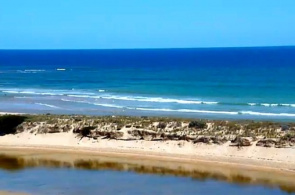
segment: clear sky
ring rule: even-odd
[[[195,47],[228,47],[251,46],[272,46],[295,45],[295,0],[0,0],[0,49],[88,49],[115,48],[162,48]]]

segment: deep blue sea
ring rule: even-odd
[[[258,47],[256,48],[218,48],[196,49],[149,49],[127,50],[0,50],[0,112],[8,111],[13,112],[39,113],[106,115],[137,115],[174,116],[219,119],[248,119],[287,120],[291,121],[295,119],[295,47]]]

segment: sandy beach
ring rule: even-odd
[[[50,150],[75,152],[122,157],[128,157],[148,159],[154,159],[167,161],[186,162],[207,162],[213,164],[222,164],[239,167],[250,167],[253,169],[271,169],[279,171],[286,171],[295,174],[294,169],[295,162],[294,149],[292,148],[268,148],[252,146],[240,148],[234,147],[230,147],[228,143],[221,145],[193,144],[185,141],[167,141],[163,142],[157,141],[133,140],[117,140],[99,139],[95,140],[88,138],[79,139],[72,132],[53,134],[36,134],[36,135],[26,132],[15,135],[7,135],[0,137],[0,146],[2,150],[7,149],[27,149]]]
[[[19,135],[8,135],[0,138],[0,162],[5,157],[20,159],[16,161],[21,169],[27,167],[69,167],[82,169],[128,171],[147,174],[155,174],[188,177],[202,180],[205,179],[211,179],[235,183],[251,185],[262,185],[272,187],[278,187],[285,191],[294,192],[295,181],[294,160],[292,155],[293,149],[259,148],[255,147],[238,149],[226,145],[222,146],[209,146],[204,144],[194,145],[183,142],[181,148],[178,142],[169,141],[164,143],[149,141],[133,141],[105,140],[101,139],[94,141],[90,139],[86,138],[80,141],[73,134],[69,133],[37,135],[23,133]],[[17,171],[19,167],[15,167]]]
[[[91,155],[99,155],[126,158],[156,160],[166,162],[199,163],[204,163],[214,166],[222,166],[235,167],[239,169],[250,170],[258,170],[282,172],[295,175],[295,160],[293,139],[290,135],[294,130],[293,124],[290,123],[287,131],[280,128],[280,124],[265,122],[267,123],[236,123],[224,121],[195,121],[189,122],[188,119],[124,117],[102,117],[80,116],[52,115],[39,115],[15,116],[11,115],[2,117],[2,126],[9,122],[12,126],[0,136],[0,146],[2,153],[13,149],[22,150],[34,150],[79,153],[85,153]],[[266,139],[262,136],[266,134],[277,137],[277,139],[271,138]],[[244,136],[252,134],[252,138]],[[11,129],[15,133],[9,133]],[[247,130],[251,127],[251,131]]]
[[[138,173],[178,176],[204,180],[210,179],[232,183],[277,187],[284,191],[295,192],[295,158],[294,153],[295,149],[293,138],[290,134],[294,131],[294,124],[289,123],[288,130],[283,130],[281,123],[259,122],[245,122],[237,123],[226,121],[208,121],[166,118],[128,117],[111,116],[107,117],[56,115],[7,115],[0,118],[0,128],[2,132],[0,139],[0,163],[1,169],[16,170],[21,170],[27,167],[44,167],[84,169],[126,171]],[[276,138],[264,138],[265,133]]]

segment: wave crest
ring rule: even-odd
[[[34,104],[39,105],[52,108],[58,108],[59,110],[60,107],[53,105],[42,103],[36,103]]]
[[[100,89],[95,92],[90,92],[84,91],[80,92],[75,90],[40,90],[28,89],[24,90],[20,89],[2,89],[0,92],[11,94],[20,94],[48,96],[64,96],[76,98],[94,99],[99,100],[103,99],[108,100],[131,101],[141,102],[162,103],[169,103],[187,105],[209,105],[207,106],[213,105],[232,106],[236,106],[267,107],[284,107],[295,108],[295,104],[289,103],[259,103],[255,102],[245,103],[238,102],[214,101],[208,101],[180,98],[174,98],[139,96],[113,95],[102,93],[106,90]]]

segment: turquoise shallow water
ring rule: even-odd
[[[115,114],[126,115],[150,115],[213,118],[283,120],[295,120],[295,47],[270,47],[268,48],[234,48],[200,49],[124,50],[48,50],[34,51],[0,50],[0,111],[39,113],[111,115]]]
[[[69,169],[53,169],[36,168],[32,169],[29,169],[18,172],[12,172],[0,171],[1,180],[0,181],[0,190],[7,190],[25,192],[35,194],[45,194],[49,195],[64,194],[78,195],[83,194],[146,194],[169,194],[173,195],[180,194],[213,194],[215,195],[232,194],[249,195],[247,194],[258,195],[264,194],[273,195],[277,195],[288,194],[276,188],[268,188],[260,186],[255,186],[231,184],[212,180],[201,181],[183,177],[177,177],[153,175],[144,175],[127,172],[105,171],[93,171]]]

